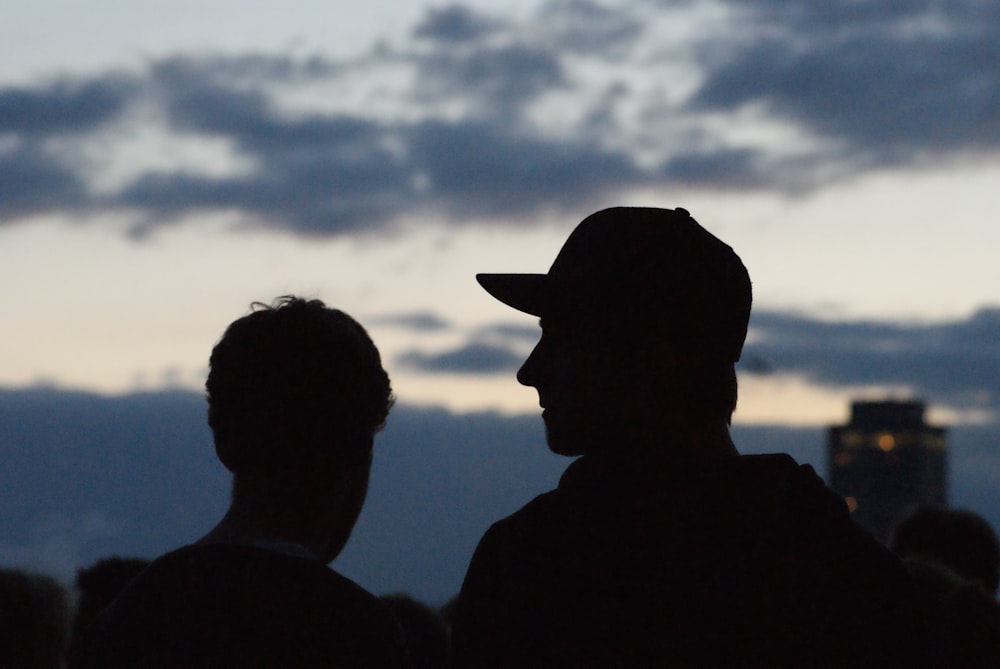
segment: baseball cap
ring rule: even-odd
[[[573,230],[546,274],[479,273],[475,276],[482,287],[496,299],[523,312],[600,333],[611,331],[667,337],[675,343],[686,344],[696,353],[738,361],[747,332],[752,296],[748,271],[733,249],[702,227],[682,208],[614,207],[591,214]]]

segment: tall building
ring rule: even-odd
[[[945,504],[947,500],[947,432],[945,428],[928,425],[924,420],[925,404],[919,401],[859,401],[852,403],[851,418],[847,425],[830,427],[828,445],[828,480],[831,487],[845,499],[854,519],[881,541],[888,542],[893,526],[917,504]]]

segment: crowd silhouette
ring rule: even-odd
[[[1000,667],[1000,544],[988,522],[970,511],[923,506],[898,524],[890,546],[882,546],[852,521],[845,504],[812,470],[783,455],[740,455],[728,427],[737,401],[736,364],[746,336],[752,298],[749,274],[734,250],[700,226],[685,209],[615,208],[599,211],[577,225],[546,274],[479,274],[484,290],[509,306],[541,318],[541,339],[516,376],[538,392],[550,450],[575,458],[554,489],[486,529],[456,598],[437,609],[402,593],[374,596],[328,566],[348,540],[365,500],[375,441],[394,401],[376,344],[356,319],[319,301],[286,295],[231,323],[212,351],[206,390],[216,455],[232,474],[231,503],[223,518],[200,539],[152,560],[111,556],[79,571],[72,590],[44,575],[0,569],[0,668],[329,667],[448,669],[499,667]]]
[[[16,569],[0,569],[0,667],[15,669],[59,669],[65,665],[65,655],[70,632],[72,613],[70,602],[70,592],[50,576]]]
[[[902,560],[917,586],[933,640],[932,647],[935,657],[935,666],[950,667],[1000,667],[1000,607],[995,598],[1000,577],[1000,542],[988,522],[973,511],[936,506],[919,506],[895,526],[890,544],[893,550]]]

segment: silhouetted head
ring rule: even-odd
[[[901,557],[928,560],[941,564],[963,578],[977,583],[990,593],[995,594],[1000,582],[1000,542],[990,524],[981,516],[971,511],[930,505],[923,505],[918,507],[895,527],[890,546]]]
[[[67,592],[59,583],[49,576],[12,569],[0,568],[0,667],[29,667],[43,669],[60,669],[65,663],[70,620],[70,610]]]
[[[609,439],[621,438],[629,424],[646,425],[669,416],[691,421],[729,421],[736,404],[735,362],[739,359],[746,335],[751,305],[751,285],[745,266],[730,247],[701,227],[684,209],[615,208],[598,211],[581,222],[567,240],[547,274],[479,274],[476,279],[492,295],[513,308],[541,317],[542,339],[517,375],[520,382],[538,389],[550,446],[556,453],[573,454],[585,452]]]
[[[381,595],[380,599],[391,609],[403,632],[412,666],[416,669],[445,669],[450,664],[450,629],[442,615],[427,605],[404,593]]]
[[[102,558],[92,565],[78,570],[75,582],[78,595],[72,628],[70,650],[70,666],[76,666],[80,660],[82,649],[80,644],[83,635],[101,611],[115,599],[127,583],[140,573],[149,563],[149,559],[114,557]]]
[[[114,556],[100,559],[89,567],[79,569],[76,575],[75,584],[79,594],[77,605],[77,621],[84,612],[89,615],[88,621],[111,602],[120,593],[124,586],[149,565],[150,560],[143,558],[128,558]]]
[[[295,509],[308,516],[338,486],[352,491],[346,503],[351,507],[351,527],[363,503],[371,461],[373,437],[383,426],[393,401],[388,376],[382,366],[379,352],[363,327],[346,313],[326,307],[322,301],[283,296],[271,306],[255,303],[251,313],[231,324],[212,352],[207,382],[208,420],[214,434],[216,451],[223,464],[234,473],[234,499],[244,487],[288,510]]]

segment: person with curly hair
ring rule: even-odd
[[[207,383],[208,417],[218,458],[233,475],[231,503],[222,520],[200,540],[158,558],[132,582],[91,627],[84,652],[86,667],[399,667],[408,664],[402,634],[390,610],[374,596],[327,566],[342,550],[361,511],[367,491],[375,435],[383,426],[393,402],[389,378],[381,363],[380,354],[364,328],[350,316],[321,302],[288,296],[270,305],[255,303],[251,313],[231,324],[212,352]]]

